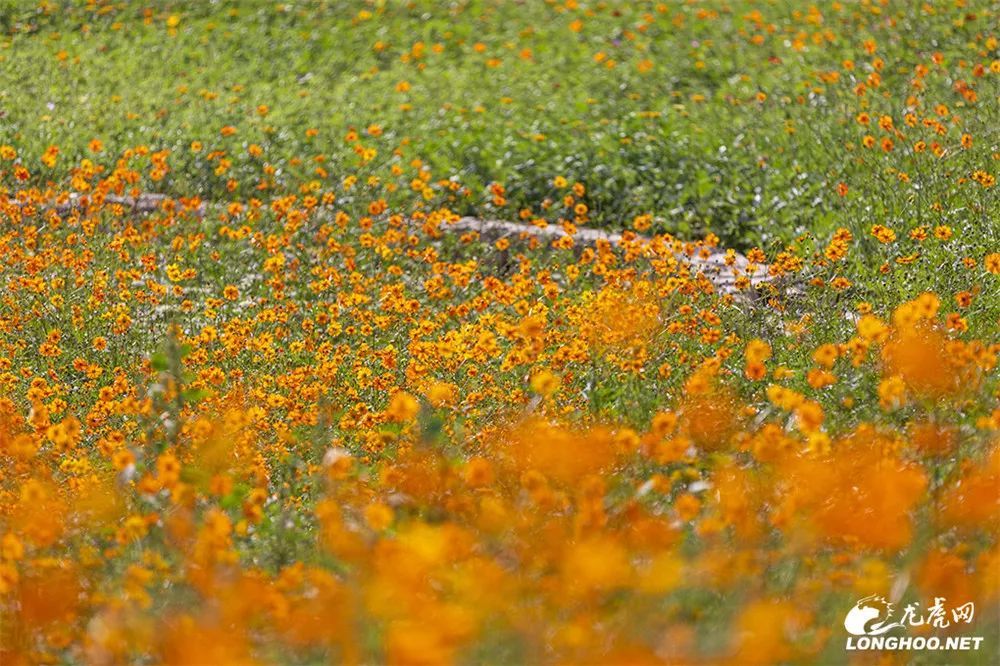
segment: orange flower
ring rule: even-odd
[[[530,383],[532,390],[539,395],[546,396],[550,395],[557,391],[560,385],[560,379],[555,375],[547,370],[543,369],[532,375]]]
[[[393,395],[387,408],[386,415],[389,420],[401,423],[412,421],[419,411],[419,403],[411,394],[401,391]]]

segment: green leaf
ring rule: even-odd
[[[167,356],[162,352],[156,352],[150,359],[151,368],[158,372],[163,372],[167,370],[169,366],[169,361]]]

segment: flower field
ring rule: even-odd
[[[992,664],[1000,659],[1000,6],[987,0],[943,2],[594,2],[578,0],[70,2],[0,0],[0,664],[854,664]],[[979,636],[975,649],[852,649],[890,629],[924,643]]]

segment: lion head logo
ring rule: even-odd
[[[882,634],[896,627],[902,626],[901,623],[889,623],[893,610],[893,605],[882,596],[873,595],[860,599],[847,614],[844,621],[844,627],[851,634],[857,636],[872,636]]]

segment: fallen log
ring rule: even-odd
[[[544,226],[497,220],[486,220],[470,217],[464,217],[442,226],[453,231],[473,231],[492,243],[502,239],[514,240],[526,237],[532,237],[555,241],[570,237],[575,247],[597,247],[604,243],[611,247],[652,245],[659,241],[664,243],[678,261],[687,264],[695,274],[700,272],[724,293],[736,294],[742,291],[736,285],[740,277],[746,277],[750,286],[755,287],[773,280],[766,265],[753,264],[742,254],[692,243],[686,243],[664,236],[651,238],[631,232],[620,233],[589,228],[577,228],[570,232],[560,225],[550,224]]]
[[[573,248],[630,247],[664,243],[677,261],[687,265],[694,275],[702,274],[722,293],[740,296],[753,292],[744,288],[748,285],[754,288],[774,280],[765,264],[753,264],[742,254],[696,243],[685,243],[668,236],[647,237],[633,232],[616,232],[590,228],[574,228],[570,231],[558,224],[543,225],[468,217],[444,223],[438,230],[454,232],[474,232],[491,243],[505,238],[511,241],[534,238],[555,242],[571,239]],[[109,194],[104,197],[101,205],[119,205],[134,214],[149,214],[163,209],[164,205],[176,201],[164,195],[156,193],[144,193],[137,196]],[[75,210],[86,210],[94,201],[85,195],[74,193],[64,200],[43,207],[52,209],[62,215]],[[177,200],[187,212],[203,218],[213,205],[196,199]],[[11,198],[8,203],[21,207],[29,204]]]

